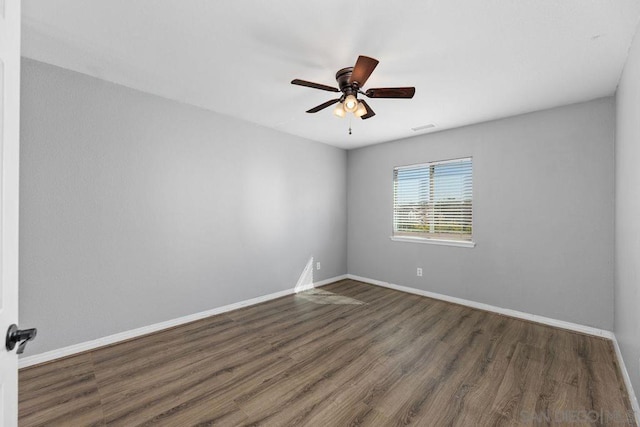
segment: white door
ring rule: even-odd
[[[16,349],[10,352],[5,349],[5,334],[10,325],[18,323],[18,217],[19,173],[19,105],[20,83],[20,0],[0,0],[0,160],[0,337],[0,424],[5,427],[17,426],[18,389],[17,380],[17,360]]]

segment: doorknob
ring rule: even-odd
[[[7,350],[9,351],[13,350],[17,343],[21,343],[18,347],[17,354],[22,354],[26,346],[27,342],[33,340],[36,336],[37,332],[36,328],[21,330],[18,329],[17,325],[13,324],[8,328],[5,344]]]

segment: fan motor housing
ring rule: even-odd
[[[349,81],[353,71],[353,67],[347,67],[340,70],[336,73],[336,80],[338,84],[341,91],[346,94],[351,94],[357,91]]]

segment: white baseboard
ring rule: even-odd
[[[449,302],[517,318],[586,334],[611,339],[615,338],[613,332],[601,329],[546,317],[491,305],[446,295],[418,289],[389,283],[374,279],[348,274],[348,278],[379,286]]]
[[[318,287],[333,283],[339,281],[344,280],[348,278],[348,274],[343,274],[345,275],[336,276],[331,278],[316,282],[314,282],[314,287]]]
[[[65,357],[113,344],[172,327],[191,322],[215,315],[223,313],[275,299],[295,293],[295,289],[293,288],[281,291],[197,313],[115,334],[89,341],[34,355],[29,356],[19,359],[19,368],[24,368],[35,365],[48,362]],[[342,275],[317,282],[297,291],[311,289],[317,286],[322,286],[334,282],[346,279],[348,275]]]
[[[629,397],[630,402],[635,416],[636,424],[640,427],[640,407],[632,385],[630,377],[627,369],[617,340],[615,335],[612,340],[618,362]]]

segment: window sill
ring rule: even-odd
[[[392,241],[405,242],[424,244],[438,245],[460,247],[467,247],[471,248],[475,247],[476,243],[472,241],[461,241],[451,240],[433,239],[410,237],[403,237],[391,236],[390,238]]]

